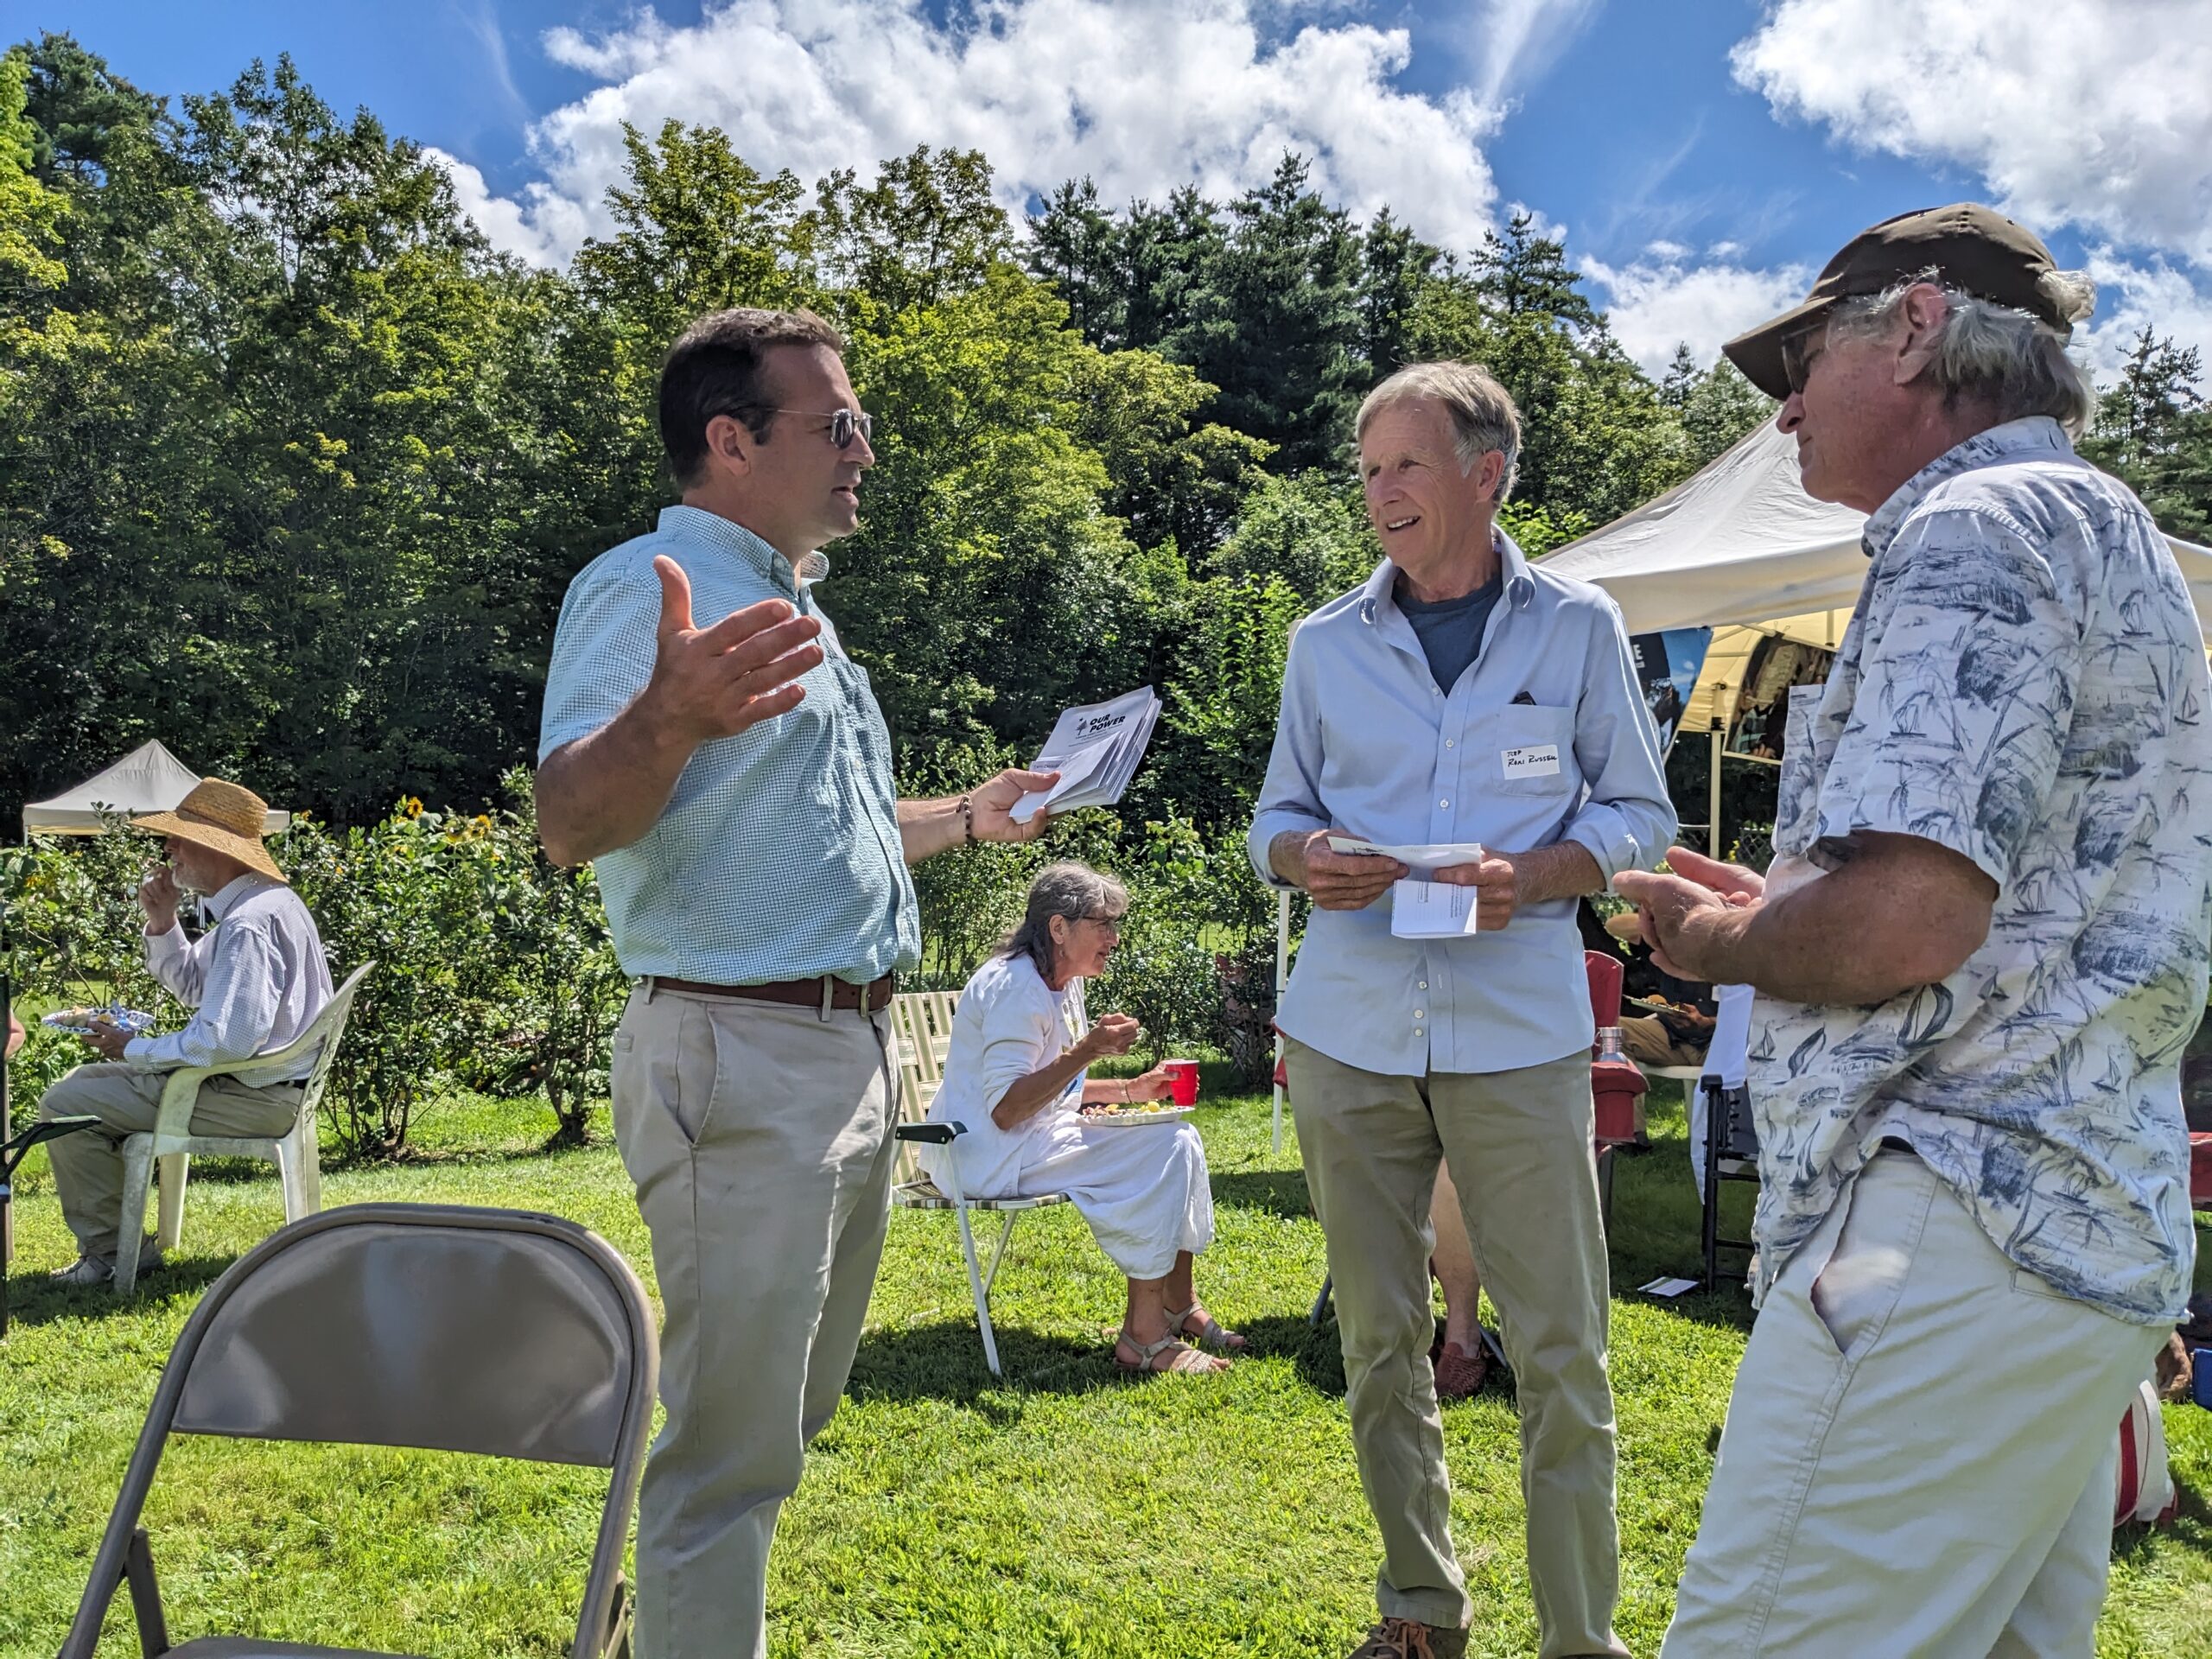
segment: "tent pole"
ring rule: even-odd
[[[1287,975],[1288,943],[1292,896],[1287,888],[1278,891],[1276,942],[1275,1001],[1278,1012]],[[1282,1150],[1284,1087],[1278,1080],[1272,1086],[1272,1147],[1277,1154]],[[1275,1063],[1279,1067],[1284,1057],[1284,1040],[1279,1030],[1274,1034],[1273,1048]]]
[[[1708,856],[1717,861],[1723,857],[1720,844],[1721,822],[1721,773],[1723,753],[1724,728],[1717,720],[1713,722],[1710,731],[1708,844]]]

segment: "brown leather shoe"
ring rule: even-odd
[[[1370,1630],[1365,1640],[1348,1659],[1463,1659],[1469,1641],[1466,1630],[1433,1626],[1407,1618],[1392,1617],[1383,1618]]]
[[[1433,1357],[1435,1390],[1440,1401],[1457,1401],[1471,1397],[1480,1390],[1486,1378],[1489,1363],[1487,1352],[1479,1347],[1471,1356],[1453,1343],[1441,1344]]]

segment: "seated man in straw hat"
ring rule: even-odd
[[[140,888],[149,971],[195,1014],[184,1029],[155,1037],[98,1030],[86,1039],[105,1059],[79,1066],[48,1087],[41,1103],[43,1117],[92,1114],[103,1127],[48,1143],[58,1197],[80,1251],[79,1261],[54,1276],[70,1284],[96,1285],[110,1280],[125,1224],[143,1270],[158,1262],[158,1247],[139,1239],[140,1217],[122,1217],[122,1138],[154,1128],[168,1071],[232,1063],[287,1046],[305,1031],[333,996],[332,978],[315,922],[262,843],[266,809],[260,798],[234,784],[207,778],[173,811],[141,817],[138,826],[163,836],[166,862],[154,867]],[[247,1070],[207,1079],[200,1087],[191,1122],[194,1132],[216,1135],[279,1136],[289,1130],[299,1109],[311,1058],[288,1066]],[[189,940],[177,922],[177,906],[184,893],[200,893],[211,925],[197,941]]]

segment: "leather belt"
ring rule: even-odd
[[[895,988],[894,975],[887,973],[871,982],[860,984],[828,976],[744,985],[721,985],[660,976],[648,976],[645,982],[651,988],[691,995],[765,1001],[821,1009],[861,1009],[877,1013],[890,1005]]]

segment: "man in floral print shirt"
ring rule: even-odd
[[[1965,205],[1904,216],[1865,232],[1832,261],[1805,304],[1726,346],[1731,359],[1782,404],[1808,493],[1866,509],[1869,572],[1830,681],[1790,698],[1772,868],[1761,879],[1676,849],[1674,875],[1618,877],[1663,959],[1685,976],[1758,988],[1749,1077],[1762,1141],[1755,1325],[1665,1654],[2088,1654],[2104,1587],[2119,1416],[2186,1301],[2194,1253],[2177,1064],[2204,1010],[2212,912],[2212,701],[2200,627],[2172,556],[2139,500],[2073,454],[2093,400],[2063,346],[2092,296],[2027,231],[1984,207]]]

